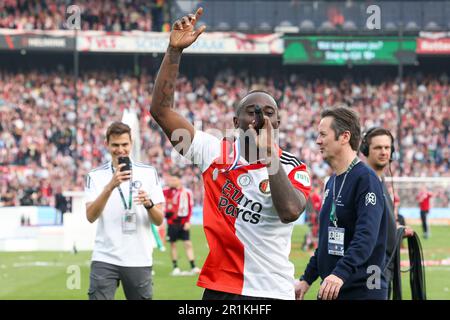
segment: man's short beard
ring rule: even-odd
[[[376,170],[383,170],[387,167],[388,163],[384,164],[375,163],[374,165]]]

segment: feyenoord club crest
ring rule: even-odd
[[[259,190],[264,194],[270,194],[270,188],[269,179],[264,179],[266,180],[261,181],[259,185]]]

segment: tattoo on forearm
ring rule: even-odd
[[[169,108],[172,106],[174,89],[174,85],[167,80],[164,80],[161,90],[161,99],[159,102],[160,106],[165,108]]]
[[[168,51],[169,63],[172,64],[180,64],[181,52],[171,48],[170,47]]]
[[[169,48],[163,62],[163,65],[160,70],[157,77],[154,90],[155,94],[154,98],[156,105],[160,108],[169,108],[173,107],[175,87],[176,79],[177,79],[180,60],[181,55],[181,51],[177,50],[173,48]]]

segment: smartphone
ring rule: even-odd
[[[264,118],[262,110],[260,106],[258,105],[256,105],[255,108],[255,127],[254,127],[257,132],[264,126]]]
[[[127,157],[119,157],[118,159],[118,163],[119,165],[123,163],[126,165],[119,170],[122,171],[130,171],[131,169],[131,165],[130,158],[126,156]]]

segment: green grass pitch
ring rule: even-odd
[[[89,271],[91,252],[80,252],[76,254],[68,252],[0,252],[0,299],[75,299],[86,300],[89,283]],[[172,267],[169,251],[163,252],[154,250],[154,300],[196,300],[201,299],[203,289],[196,286],[197,276],[170,276]],[[432,226],[432,238],[425,240],[421,237],[425,260],[450,260],[450,226]],[[450,299],[450,265],[426,266],[426,283],[428,299]],[[309,259],[311,252],[305,252],[301,250],[301,244],[306,230],[306,226],[296,226],[294,230],[291,255],[291,260],[295,265],[297,277],[302,273]],[[191,234],[194,245],[197,265],[201,266],[206,257],[208,250],[204,234],[201,226],[193,226]],[[181,243],[178,243],[179,253],[179,265],[182,270],[188,270],[189,266]],[[402,281],[404,299],[410,299],[409,278],[409,273],[404,273]],[[319,286],[319,281],[315,282],[308,293],[305,299],[315,299]],[[126,299],[120,286],[116,293],[116,299]],[[79,269],[79,284],[74,276]],[[421,235],[420,226],[414,226],[415,230]],[[402,258],[406,259],[405,252]]]

